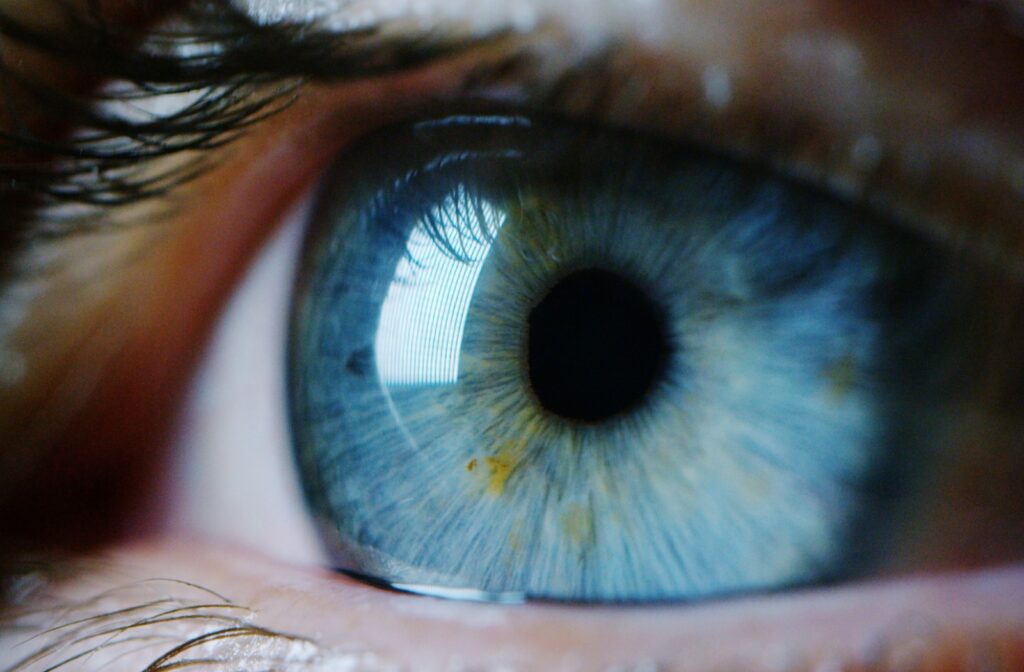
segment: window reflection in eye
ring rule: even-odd
[[[519,13],[519,28],[544,30],[537,13],[567,24],[558,51],[542,39],[525,60],[495,59],[487,44],[432,81],[433,53],[356,42],[335,73],[308,57],[275,68],[258,58],[265,81],[298,73],[326,79],[388,72],[372,62],[426,66],[421,78],[307,85],[289,110],[248,134],[209,176],[174,191],[183,204],[177,260],[155,266],[157,310],[192,307],[184,288],[233,273],[201,273],[216,254],[186,256],[231,227],[269,230],[280,207],[311,187],[334,155],[346,171],[328,173],[301,269],[293,331],[290,401],[244,383],[224,397],[244,424],[246,406],[281,414],[292,403],[293,436],[305,487],[334,565],[372,579],[442,593],[451,588],[598,602],[706,598],[882,573],[987,567],[1020,561],[1019,454],[1013,451],[1020,367],[1012,348],[1021,327],[1008,309],[1017,299],[1015,207],[1019,208],[1020,116],[943,129],[961,98],[944,99],[932,76],[912,80],[902,101],[892,88],[927,61],[917,55],[857,101],[814,95],[807,82],[884,69],[886,55],[839,48],[892,39],[882,7],[851,16],[822,3],[820,23],[835,39],[808,30],[783,38],[784,28],[817,19],[750,4],[750,16],[657,2],[634,12],[600,5],[589,24],[557,7]],[[215,537],[244,538],[260,552],[315,564],[315,544],[305,534],[279,535],[244,499],[262,499],[262,480],[230,502],[236,484],[255,480],[257,456],[204,401],[219,384],[207,367],[185,423],[204,411],[206,432],[185,430],[176,449],[202,466],[202,489],[187,506],[197,527]],[[928,31],[971,25],[949,38],[962,47],[988,30],[997,36],[950,76],[960,84],[995,62],[1009,63],[988,84],[1019,82],[1013,44],[988,14],[968,20],[943,4]],[[442,325],[420,280],[443,267],[462,278],[464,308]],[[392,142],[368,137],[391,119],[437,119],[436,108],[455,108],[461,123],[401,131]],[[483,4],[440,11],[472,13],[482,36],[510,17]],[[109,415],[104,431],[84,425],[94,437],[139,436],[138,428]],[[213,358],[247,349],[221,337],[258,339],[244,328],[222,332]],[[508,122],[509,97],[530,127],[480,124],[479,110]],[[187,350],[202,339],[165,319],[161,332]],[[932,36],[894,50],[912,56],[935,45]],[[415,316],[449,341],[421,340]],[[473,389],[422,384],[452,374]],[[1014,620],[993,599],[990,611],[1014,634]],[[287,458],[288,436],[279,431],[273,459]],[[168,551],[186,574],[202,562]],[[625,350],[649,355],[645,362],[615,363]],[[839,91],[864,93],[865,82],[842,79]],[[289,13],[261,4],[263,19],[293,18]],[[297,508],[288,526],[304,528],[311,516]],[[170,395],[150,391],[147,403],[167,407]],[[279,357],[284,335],[256,359]],[[220,450],[231,456],[218,471],[209,470]],[[362,154],[341,148],[364,134]],[[246,244],[224,255],[243,265]],[[626,46],[611,56],[597,47],[618,41]],[[604,352],[571,365],[586,348]],[[441,107],[430,85],[444,83]],[[485,141],[465,139],[486,126]],[[363,108],[338,101],[363,96]],[[976,217],[977,237],[962,226]],[[969,487],[956,478],[974,469]],[[1021,595],[1017,581],[1002,596]]]

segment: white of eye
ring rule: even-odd
[[[326,561],[300,490],[298,475],[292,460],[286,415],[285,360],[289,304],[295,269],[312,200],[312,192],[299,200],[251,265],[224,309],[193,380],[173,441],[174,472],[171,478],[169,521],[172,531],[243,545],[284,561],[323,565]]]

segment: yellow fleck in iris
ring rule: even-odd
[[[515,470],[520,467],[528,449],[530,439],[525,437],[533,436],[534,432],[530,431],[534,424],[527,421],[523,423],[526,429],[522,438],[497,442],[498,449],[493,455],[485,457],[484,461],[488,469],[488,477],[487,492],[492,495],[499,496],[504,493],[507,481]]]
[[[489,471],[489,479],[487,489],[490,494],[497,496],[501,495],[504,491],[506,483],[512,472],[513,468],[513,464],[507,454],[500,453],[496,455],[484,458]]]
[[[478,464],[478,461],[475,457],[469,460],[466,466],[466,470],[469,472],[473,472]]]

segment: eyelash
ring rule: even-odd
[[[6,100],[19,99],[20,109],[9,109],[11,130],[0,131],[0,151],[9,159],[0,161],[1,199],[31,208],[36,214],[20,234],[30,237],[58,237],[101,227],[110,210],[162,198],[211,168],[210,151],[229,144],[249,127],[286,108],[307,79],[356,79],[393,72],[429,62],[492,38],[418,40],[379,37],[381,26],[355,29],[347,33],[321,32],[295,24],[259,25],[225,0],[205,3],[191,3],[168,24],[140,37],[140,28],[109,24],[98,16],[77,13],[57,2],[68,30],[56,36],[33,28],[11,16],[0,12],[0,36],[68,68],[94,85],[83,93],[70,93],[21,73],[12,64],[0,61],[0,76]],[[55,139],[32,129],[56,129],[64,135]]]

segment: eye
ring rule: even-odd
[[[321,570],[325,566],[398,590],[503,601],[531,598],[593,603],[701,600],[928,571],[988,568],[1024,557],[1019,485],[1020,321],[1020,42],[993,11],[966,18],[951,2],[934,6],[930,22],[901,5],[770,4],[598,3],[587,13],[574,4],[422,3],[393,22],[389,3],[339,3],[337,18],[307,26],[254,25],[245,14],[253,7],[271,23],[310,6],[214,2],[193,4],[213,37],[156,33],[155,51],[142,60],[108,58],[129,79],[160,65],[136,93],[198,91],[197,107],[164,117],[159,104],[108,120],[85,114],[87,142],[114,139],[118,162],[138,146],[163,159],[210,151],[212,172],[174,187],[171,220],[126,236],[113,225],[56,246],[61,278],[44,288],[15,346],[42,344],[18,367],[0,350],[3,382],[32,373],[4,414],[56,438],[42,477],[10,496],[0,527],[64,546],[108,540],[97,528],[154,535],[140,550],[110,549],[139,579],[170,575],[255,607],[259,622],[345,647],[354,642],[389,653],[413,670],[429,648],[440,670],[495,665],[540,669],[594,667],[769,668],[952,666],[1003,635],[1019,652],[1020,568],[927,577],[683,609],[464,605],[396,596]],[[159,485],[180,484],[161,445],[191,364],[235,279],[290,202],[319,182],[314,207],[292,216],[226,311],[171,455],[190,463],[183,527],[245,546],[205,553],[175,527]],[[922,641],[917,630],[875,651],[874,638],[911,612],[938,622],[934,663],[899,654]],[[182,166],[162,159],[135,172],[122,161],[105,176],[120,197]],[[102,202],[87,161],[75,159],[55,195]],[[195,129],[178,144],[151,135],[150,110],[172,130]],[[102,203],[87,212],[118,226],[138,212]],[[287,110],[260,106],[283,80],[297,97]],[[140,260],[125,270],[82,253],[97,247]],[[54,305],[92,319],[33,320]],[[467,36],[466,51],[439,49],[436,36]],[[71,301],[85,285],[106,312]],[[298,270],[275,254],[298,248],[307,229]],[[253,284],[269,261],[279,285]],[[253,549],[297,562],[298,567],[256,559]],[[178,650],[165,664],[193,664]]]
[[[969,264],[853,205],[754,168],[688,147],[624,132],[522,117],[456,117],[420,122],[379,132],[342,156],[326,175],[315,206],[292,315],[288,392],[295,452],[318,526],[338,568],[423,592],[451,588],[577,601],[681,600],[818,583],[866,573],[892,551],[893,520],[914,500],[914,478],[933,469],[944,439],[937,411],[961,402],[965,351],[956,324],[973,324]]]

